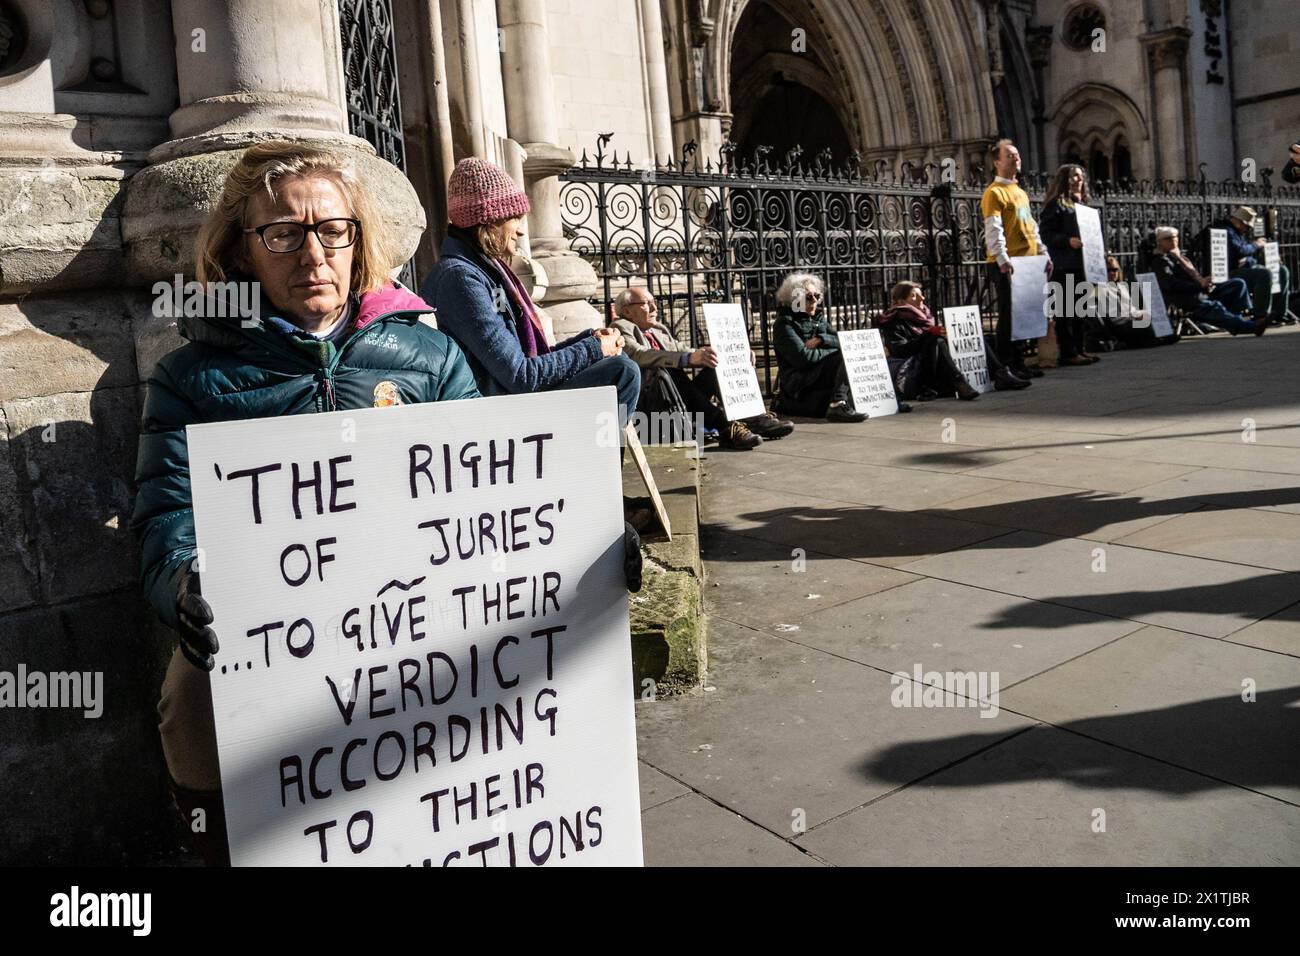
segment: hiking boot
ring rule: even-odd
[[[749,430],[745,423],[736,420],[730,424],[722,443],[733,449],[740,450],[750,450],[762,444],[763,438]]]
[[[865,413],[857,411],[845,403],[832,404],[828,409],[826,416],[827,422],[859,423],[870,417]]]
[[[956,396],[963,401],[970,401],[977,400],[980,396],[980,392],[963,379],[959,379],[955,386]]]
[[[750,430],[766,440],[777,439],[787,436],[795,429],[792,422],[780,419],[769,411],[744,421]]]

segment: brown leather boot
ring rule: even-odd
[[[750,450],[762,444],[763,440],[761,436],[754,434],[741,420],[730,423],[724,439],[726,446],[739,450]]]

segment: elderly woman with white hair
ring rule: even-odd
[[[773,326],[773,336],[779,370],[777,393],[773,406],[778,413],[827,418],[831,422],[861,422],[869,416],[854,409],[848,380],[837,337],[824,315],[817,315],[825,293],[821,279],[810,273],[797,272],[786,276],[777,293],[780,313]]]

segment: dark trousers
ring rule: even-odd
[[[1197,306],[1193,313],[1193,320],[1215,326],[1233,333],[1253,332],[1256,325],[1242,317],[1242,313],[1249,310],[1251,306],[1251,299],[1245,282],[1241,279],[1230,279],[1226,282],[1216,284],[1213,289]]]
[[[824,417],[831,403],[840,402],[852,406],[851,392],[842,357],[837,349],[835,353],[813,364],[811,368],[800,373],[800,387],[792,392],[784,381],[780,384],[778,404],[780,413],[812,417]]]
[[[954,395],[958,383],[964,381],[964,377],[953,359],[944,339],[934,335],[923,335],[916,355],[919,363],[919,372],[917,380],[918,393],[926,389],[930,389],[941,395]],[[904,397],[911,398],[916,396],[910,395]]]
[[[1003,273],[996,262],[988,263],[989,273],[995,290],[998,314],[995,330],[996,355],[1004,363],[1014,366],[1020,364],[1019,358],[1011,337],[1012,326],[1011,309],[1011,284],[1010,277]]]
[[[1078,356],[1084,351],[1084,318],[1077,316],[1062,315],[1053,317],[1055,325],[1060,359],[1064,360]],[[1071,273],[1064,270],[1054,270],[1052,280],[1061,282],[1063,288],[1068,289],[1068,275],[1073,275],[1074,287],[1077,291],[1082,284],[1087,282],[1086,274],[1081,270]],[[1075,308],[1075,301],[1067,301],[1063,298],[1064,309],[1068,312],[1073,312]]]
[[[679,398],[686,412],[701,415],[706,428],[723,431],[728,427],[728,421],[721,407],[720,388],[715,370],[708,368],[699,370],[693,378],[682,368],[655,368],[644,370],[639,409],[648,413],[677,411],[675,399]],[[662,384],[670,381],[675,396]],[[719,404],[715,405],[711,399],[717,397]]]

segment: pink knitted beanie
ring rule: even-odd
[[[448,216],[453,225],[466,228],[525,215],[530,211],[529,199],[506,173],[491,163],[476,157],[468,157],[457,163],[448,181]]]

